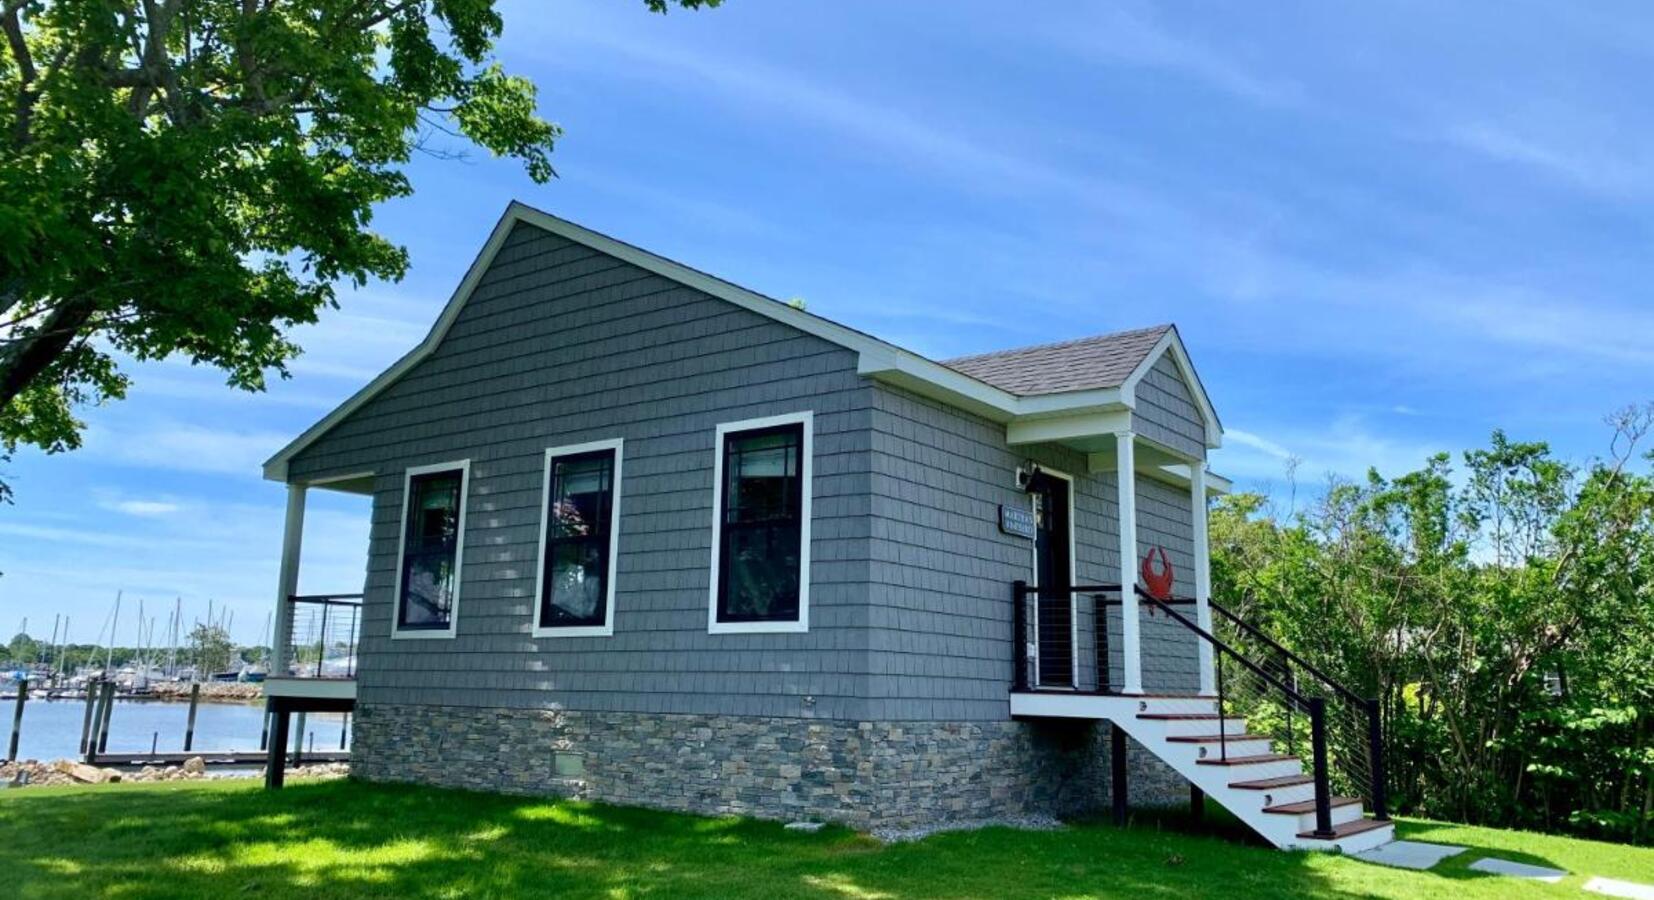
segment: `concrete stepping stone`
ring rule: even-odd
[[[1568,874],[1566,871],[1514,862],[1495,858],[1482,858],[1470,864],[1469,869],[1483,872],[1550,883],[1556,883]]]
[[[1364,852],[1353,854],[1353,858],[1382,865],[1417,870],[1427,870],[1442,860],[1466,851],[1467,847],[1403,840],[1397,840]]]
[[[1597,877],[1593,877],[1584,884],[1584,891],[1631,900],[1654,900],[1654,885],[1644,884]]]

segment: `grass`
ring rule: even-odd
[[[1425,873],[1389,869],[1335,856],[1272,851],[1171,816],[1142,819],[1129,829],[1088,823],[1049,833],[993,829],[937,835],[924,841],[886,846],[841,828],[808,835],[784,831],[778,824],[735,818],[704,818],[584,803],[348,782],[297,782],[280,792],[265,792],[252,782],[219,781],[0,791],[0,882],[6,896],[19,898],[360,897],[549,897],[890,898],[913,897],[1453,897],[1577,897],[1590,874],[1654,884],[1654,851],[1543,835],[1421,822],[1402,823],[1404,837],[1468,845],[1472,850]],[[1557,886],[1522,882],[1470,872],[1467,864],[1484,855],[1564,868],[1573,873]],[[1204,827],[1221,833],[1235,825],[1218,821]]]

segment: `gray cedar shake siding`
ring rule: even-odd
[[[519,224],[435,353],[292,460],[293,479],[372,470],[377,474],[361,639],[358,694],[360,702],[503,707],[560,707],[588,710],[865,719],[868,669],[869,449],[872,386],[856,375],[854,353],[533,227]],[[802,634],[707,634],[714,431],[717,424],[805,410],[815,414],[810,629]],[[615,437],[625,439],[613,637],[532,638],[544,449]],[[416,641],[390,639],[405,468],[460,459],[471,460],[468,518],[455,639]]]
[[[435,351],[288,460],[287,479],[297,483],[374,472],[374,495],[358,668],[358,772],[370,777],[556,792],[687,809],[822,816],[868,826],[1076,809],[1077,797],[1058,797],[1071,774],[1018,772],[1075,743],[1053,726],[1009,721],[1013,582],[1031,577],[1031,542],[999,533],[997,505],[1029,502],[1015,486],[1015,468],[1026,459],[1074,476],[1075,578],[1086,583],[1118,580],[1117,493],[1113,471],[1090,473],[1086,455],[1061,445],[1008,446],[1005,425],[858,375],[856,352],[521,221],[515,225]],[[801,633],[708,634],[716,425],[801,411],[814,414],[809,630]],[[545,448],[616,438],[624,439],[612,636],[533,638]],[[465,459],[471,466],[455,637],[432,640],[391,639],[405,469]],[[1164,357],[1137,386],[1136,426],[1143,437],[1185,455],[1204,459],[1202,416],[1176,366]],[[1189,490],[1138,476],[1138,554],[1163,545],[1178,573],[1179,593],[1193,590]],[[1143,612],[1143,682],[1149,690],[1194,688],[1196,648],[1188,632]],[[653,760],[659,742],[692,742],[710,759],[740,743],[703,738],[738,719],[754,729],[751,758],[724,760],[727,779],[676,776]],[[1082,687],[1097,684],[1090,610],[1081,604],[1079,662]],[[1133,754],[1133,770],[1165,800],[1180,796],[1174,776]],[[1113,681],[1120,683],[1118,608],[1111,619]],[[430,761],[456,753],[471,769],[452,771]],[[1095,759],[1071,763],[1094,778],[1108,769]],[[832,775],[811,771],[812,759],[829,759]],[[585,774],[578,788],[563,777],[570,766]]]

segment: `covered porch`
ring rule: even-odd
[[[267,712],[271,719],[265,786],[279,789],[283,785],[286,765],[302,753],[303,717],[310,712],[353,713],[357,694],[357,657],[361,634],[362,593],[299,594],[299,579],[308,493],[312,488],[371,497],[373,484],[371,472],[299,483],[288,482],[282,549],[278,579],[271,667],[264,684]],[[295,715],[301,722],[296,733],[292,728]]]

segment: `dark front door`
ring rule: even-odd
[[[1036,476],[1030,488],[1036,526],[1035,547],[1035,576],[1039,599],[1037,617],[1038,645],[1038,682],[1040,686],[1070,686],[1074,684],[1073,626],[1072,603],[1066,589],[1072,585],[1071,535],[1069,483],[1061,478],[1042,473]]]

